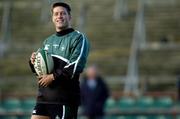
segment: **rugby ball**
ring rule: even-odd
[[[54,66],[53,58],[52,57],[47,51],[42,49],[38,49],[38,50],[35,54],[34,68],[36,72],[37,75],[39,76],[52,73]]]

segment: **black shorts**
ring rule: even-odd
[[[33,115],[47,116],[51,118],[52,119],[77,119],[78,106],[69,106],[58,104],[47,104],[37,103],[35,106],[33,111],[32,114]]]

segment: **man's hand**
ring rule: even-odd
[[[38,82],[40,86],[47,87],[54,79],[54,78],[53,74],[46,74],[48,75],[43,75],[39,77],[39,81]]]
[[[30,60],[32,64],[34,64],[35,58],[35,53],[34,51],[31,55]]]

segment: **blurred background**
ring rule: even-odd
[[[98,66],[110,91],[110,95],[105,105],[106,117],[108,119],[180,119],[180,106],[179,102],[180,98],[180,38],[180,0],[65,0],[72,6],[72,26],[76,29],[85,33],[89,39],[91,44],[91,51],[89,57],[87,66],[94,64]],[[37,86],[36,78],[31,72],[28,63],[31,52],[37,50],[41,45],[44,39],[55,32],[53,24],[51,22],[50,5],[59,0],[0,0],[0,119],[29,119],[35,101]],[[80,116],[78,118],[84,118]]]

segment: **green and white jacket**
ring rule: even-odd
[[[50,53],[53,58],[54,62],[54,68],[53,73],[55,80],[47,87],[45,87],[39,86],[39,92],[37,98],[37,102],[40,103],[56,104],[75,105],[79,105],[80,101],[80,96],[79,77],[83,70],[86,64],[87,59],[89,52],[89,43],[85,35],[71,28],[65,30],[52,35],[45,40],[42,47],[43,49],[48,51],[48,53]]]

